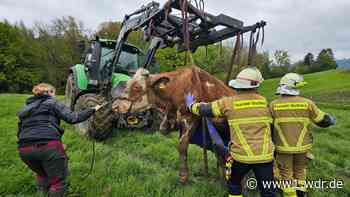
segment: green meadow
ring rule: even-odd
[[[198,197],[225,196],[227,193],[224,185],[217,176],[216,161],[213,155],[209,153],[209,179],[203,176],[203,168],[202,151],[198,147],[191,145],[189,151],[190,180],[186,186],[179,183],[178,172],[179,161],[176,147],[178,143],[178,133],[174,132],[169,136],[162,136],[159,132],[147,133],[140,131],[115,130],[113,137],[104,142],[96,142],[96,162],[92,172],[88,177],[92,154],[92,142],[78,135],[73,126],[63,124],[66,131],[63,140],[67,147],[67,153],[70,159],[69,164],[70,171],[68,196],[73,197],[127,197],[181,197]],[[350,72],[334,70],[304,76],[308,84],[302,91],[305,96],[313,98],[323,111],[333,114],[337,117],[337,125],[327,129],[314,128],[314,145],[313,152],[315,159],[309,163],[308,180],[341,180],[344,184],[342,189],[315,189],[310,191],[310,196],[319,197],[346,197],[350,195]],[[27,197],[36,196],[34,176],[20,160],[16,150],[16,141],[17,123],[16,112],[20,109],[28,95],[8,94],[0,94],[0,105],[0,196],[9,197],[19,196]],[[272,79],[264,82],[260,90],[269,100],[273,99],[275,90],[279,79]],[[253,191],[249,196],[256,196]]]

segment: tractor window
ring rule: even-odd
[[[120,55],[119,61],[118,64],[119,70],[121,67],[121,69],[126,71],[131,70],[137,70],[138,68],[138,54],[136,53],[131,53],[124,51],[122,51]]]
[[[113,56],[113,49],[102,47],[101,50],[101,54],[100,67],[102,68]]]

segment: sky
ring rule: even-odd
[[[205,11],[217,15],[221,13],[234,17],[243,21],[245,25],[250,25],[262,20],[267,21],[267,25],[265,29],[265,45],[258,50],[273,52],[276,50],[287,50],[293,62],[302,59],[306,53],[311,52],[316,56],[324,48],[332,48],[337,59],[350,58],[350,0],[205,0]],[[96,30],[100,23],[108,21],[122,21],[124,15],[133,11],[151,1],[145,0],[46,0],[0,0],[0,21],[5,19],[13,23],[23,21],[25,25],[32,26],[37,22],[50,23],[54,18],[65,16],[72,16],[83,22],[86,27],[92,30]],[[166,0],[157,0],[162,6]]]

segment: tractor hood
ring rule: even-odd
[[[112,87],[114,87],[118,86],[119,83],[123,81],[127,81],[131,78],[129,76],[121,73],[113,73],[112,78]]]

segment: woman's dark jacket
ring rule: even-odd
[[[64,129],[60,127],[60,121],[61,119],[68,123],[75,124],[87,120],[95,111],[95,109],[89,108],[79,112],[73,112],[67,107],[62,103],[49,95],[45,94],[40,96],[34,96],[27,99],[25,105],[19,113],[17,114],[19,118],[18,131],[18,142],[20,147],[25,145],[39,143],[37,142],[44,143],[51,140],[60,140],[64,132]]]

